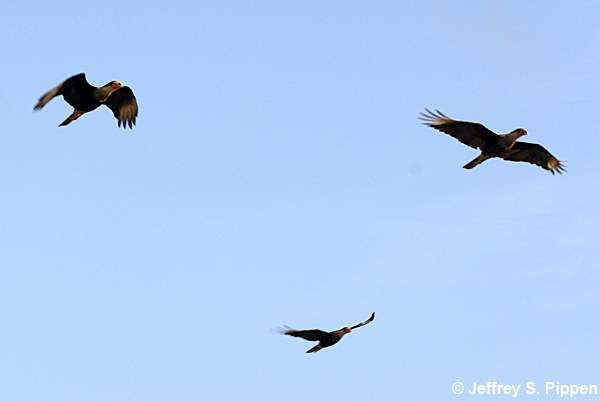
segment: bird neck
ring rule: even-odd
[[[342,337],[350,332],[351,332],[351,330],[347,328],[343,328],[339,330],[338,330],[335,332],[338,337],[338,338],[342,338]]]
[[[501,142],[503,146],[507,149],[510,149],[518,139],[521,135],[522,136],[520,132],[512,132],[507,134],[501,135]]]
[[[104,103],[107,99],[116,89],[110,86],[104,86],[99,88],[95,91],[95,95],[96,99],[101,103]]]
[[[336,331],[333,336],[336,341],[339,341],[346,333],[342,331]]]

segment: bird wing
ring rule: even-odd
[[[504,160],[526,162],[540,166],[554,174],[557,172],[561,174],[566,171],[566,166],[556,158],[546,149],[542,146],[538,144],[516,141],[510,151],[506,153],[503,157]]]
[[[34,107],[34,110],[39,110],[43,108],[47,103],[59,94],[62,87],[62,83],[59,84],[41,96],[38,101]]]
[[[499,136],[479,123],[460,121],[455,120],[445,115],[438,110],[433,112],[426,108],[426,113],[421,113],[419,118],[426,125],[451,136],[457,139],[461,142],[473,148],[481,148],[488,143],[493,143],[497,140]]]
[[[355,325],[350,328],[353,330],[357,328],[361,327],[370,323],[374,320],[375,316],[375,312],[373,312],[371,316],[365,321],[361,323]]]
[[[87,82],[86,78],[84,73],[80,73],[69,78],[59,84],[40,97],[37,103],[34,107],[34,110],[40,110],[51,100],[58,95],[63,94],[66,101],[75,108],[77,109],[80,102],[81,96],[92,96],[95,88]]]
[[[316,329],[306,330],[295,330],[287,327],[283,334],[301,338],[311,341],[320,341],[330,333],[320,330]]]
[[[125,128],[128,126],[131,128],[135,125],[138,114],[138,105],[135,97],[130,87],[126,86],[112,92],[110,96],[106,100],[104,104],[111,109],[115,117],[118,121],[118,126]]]

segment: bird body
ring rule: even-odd
[[[323,348],[329,347],[339,342],[344,336],[352,331],[352,330],[365,325],[373,321],[376,313],[372,313],[369,319],[351,327],[346,327],[330,332],[317,329],[303,330],[295,330],[287,327],[282,333],[290,336],[302,338],[309,341],[319,341],[319,343],[307,351],[307,353],[312,353],[317,352]]]
[[[346,327],[332,332],[324,332],[325,334],[321,338],[318,344],[313,347],[305,352],[310,353],[316,352],[324,348],[329,347],[339,342],[343,337],[345,335],[352,331]]]
[[[74,108],[73,113],[58,126],[67,125],[81,116],[86,113],[94,110],[100,106],[105,105],[111,109],[115,117],[118,121],[118,126],[133,128],[136,122],[136,118],[138,114],[138,108],[137,101],[131,89],[127,86],[123,87],[119,81],[112,81],[101,87],[96,87],[88,83],[84,73],[80,73],[69,78],[41,96],[33,110],[40,110],[51,100],[57,96],[62,95],[65,101]]]
[[[506,134],[496,134],[479,123],[454,120],[438,111],[434,112],[426,109],[426,113],[422,113],[420,118],[426,125],[455,138],[466,145],[481,151],[480,155],[462,167],[470,170],[488,159],[497,157],[509,161],[522,161],[537,165],[549,171],[554,175],[557,171],[560,175],[566,170],[564,164],[556,158],[541,145],[518,141],[521,136],[527,135],[527,130],[520,128]]]

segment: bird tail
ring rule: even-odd
[[[319,344],[316,345],[307,351],[305,352],[308,353],[312,353],[317,352],[322,349],[321,345]]]
[[[490,157],[481,154],[480,155],[468,163],[463,166],[463,168],[467,169],[471,169],[482,163]]]
[[[34,107],[34,110],[39,110],[43,108],[48,102],[58,95],[59,95],[62,88],[62,83],[61,83],[40,97],[40,98]]]
[[[74,110],[72,114],[67,117],[59,126],[65,126],[67,125],[78,118],[85,113],[83,112],[78,110]]]

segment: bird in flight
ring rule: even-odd
[[[65,101],[71,105],[74,109],[73,113],[64,120],[59,126],[64,126],[79,118],[84,114],[94,110],[103,104],[110,108],[118,122],[118,126],[133,128],[136,122],[136,118],[138,114],[138,107],[136,99],[130,87],[121,85],[119,81],[112,81],[101,87],[95,87],[88,83],[84,73],[80,73],[69,78],[56,86],[41,96],[33,110],[40,110],[51,100],[57,96],[62,95]]]
[[[541,145],[532,143],[518,141],[519,137],[527,135],[526,129],[518,128],[507,134],[496,134],[480,123],[453,120],[436,109],[435,113],[426,108],[426,113],[421,113],[419,118],[426,125],[451,136],[463,143],[475,149],[480,148],[481,154],[462,167],[470,170],[488,159],[497,157],[508,161],[525,162],[537,165],[549,171],[553,174],[566,172],[566,166]]]
[[[323,348],[329,347],[335,344],[341,340],[343,336],[349,333],[353,330],[368,324],[374,320],[375,314],[374,311],[368,320],[350,327],[344,327],[336,331],[328,332],[317,329],[303,330],[295,330],[288,327],[281,332],[283,334],[301,338],[310,341],[318,341],[319,343],[307,351],[307,353],[312,353],[317,352]]]

